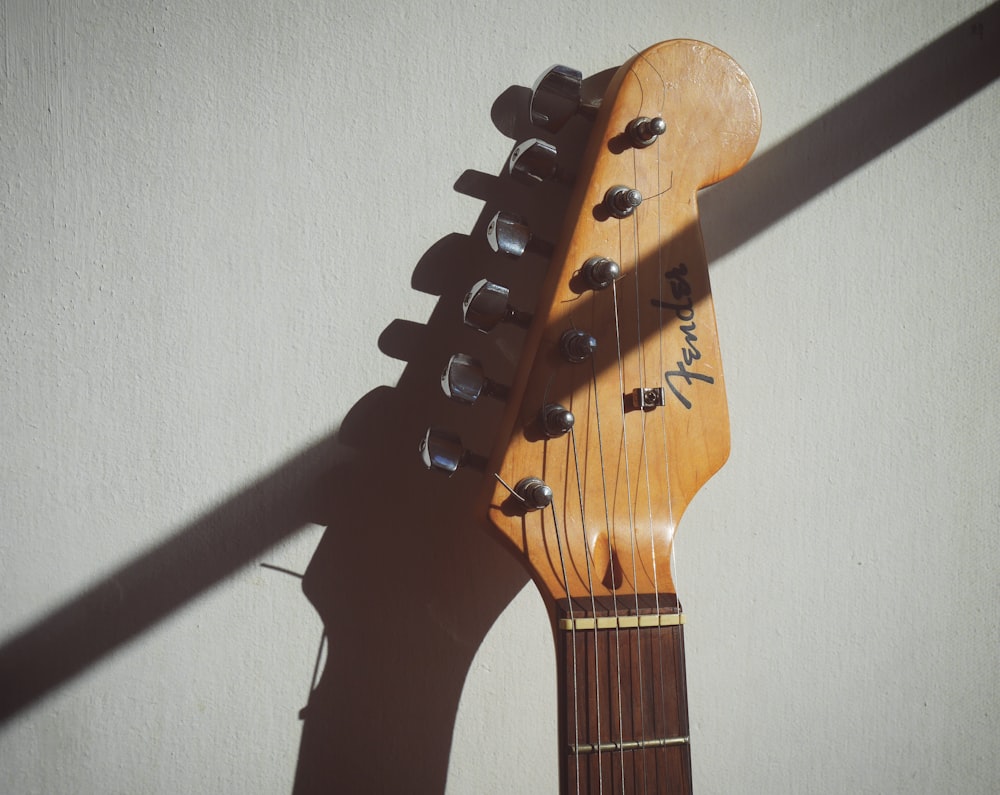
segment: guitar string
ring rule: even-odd
[[[638,572],[635,549],[636,533],[634,508],[632,504],[630,467],[628,456],[628,442],[623,401],[621,407],[623,447],[632,561],[632,569],[636,614],[639,610],[638,587]],[[612,528],[609,515],[605,466],[598,400],[594,401],[600,453],[602,484],[604,492],[605,517],[609,538],[609,562],[611,578],[612,607],[616,620],[619,616],[614,556],[616,552],[612,540]],[[641,421],[643,443],[642,447],[647,494],[647,511],[650,528],[655,605],[657,615],[660,611],[658,574],[656,570],[656,535],[652,531],[652,511],[646,436],[645,411],[642,412]],[[641,323],[638,310],[640,304],[639,281],[639,212],[633,216],[635,277],[637,312],[638,351],[637,355],[640,378],[640,389],[645,389],[646,377],[646,363],[642,346]],[[615,646],[618,694],[619,754],[623,755],[620,761],[621,783],[625,788],[624,742],[621,655],[621,641],[617,619],[615,623]],[[624,402],[624,368],[621,351],[621,331],[617,288],[612,286],[620,392]],[[645,740],[646,724],[644,710],[641,643],[640,635],[636,632],[636,644],[638,660],[640,719],[642,739]],[[583,500],[580,480],[578,452],[574,433],[573,437],[574,457],[577,469],[578,492],[581,502],[581,521],[583,516]],[[659,356],[661,366],[663,361],[663,336],[662,301],[659,305]],[[669,527],[673,528],[673,511],[669,483],[669,465],[666,470]],[[588,584],[593,608],[596,614],[596,602],[590,566],[589,556],[585,555],[588,571]],[[568,584],[556,517],[553,513],[559,552],[564,572],[564,581]],[[595,684],[599,696],[599,655],[595,636]],[[664,435],[664,456],[669,462],[665,419],[661,411],[661,423]],[[643,769],[643,792],[647,789],[646,755],[641,753]],[[660,174],[660,149],[657,141],[657,185],[662,184]],[[595,397],[598,397],[596,365],[592,360],[593,376]],[[598,751],[599,775],[600,788],[603,793],[603,774],[600,756]],[[622,239],[622,225],[619,223],[619,258],[624,251]],[[661,702],[664,697],[663,673],[662,664],[659,668],[661,684],[660,692]],[[595,699],[598,709],[598,732],[600,737],[600,697]],[[657,212],[658,240],[662,221],[661,214]],[[649,64],[660,79],[661,85],[665,90],[665,82],[657,70]],[[660,205],[659,198],[664,191],[658,191],[652,198],[657,198],[657,209]],[[576,676],[576,648],[574,639],[574,680]],[[643,86],[633,67],[633,73],[638,81],[641,95]],[[662,659],[662,633],[658,631],[657,636],[661,650]],[[662,251],[658,249],[658,264],[662,266]],[[637,177],[634,149],[633,151],[633,170]],[[657,278],[658,289],[662,298],[662,285]],[[582,526],[586,542],[586,526],[583,522]],[[579,790],[579,763],[577,759],[578,785]],[[589,550],[589,544],[585,543],[585,550]],[[571,612],[573,601],[569,599]],[[574,698],[577,692],[574,684]]]
[[[658,697],[660,724],[666,728],[666,687],[664,667],[663,628],[658,628],[654,635],[657,654],[651,656],[651,664],[654,670],[654,705]],[[661,614],[661,609],[657,547],[657,535],[653,526],[652,492],[649,480],[648,447],[644,451],[647,463],[646,474],[647,503],[649,514],[650,547],[652,564],[654,607],[657,615]],[[663,434],[663,454],[665,459],[666,489],[668,508],[668,527],[673,528],[668,450],[666,431],[666,410],[659,412],[659,421]],[[658,371],[663,373],[663,300],[662,289],[663,279],[657,278]],[[662,189],[655,194],[656,204],[657,240],[663,240],[662,219]],[[659,136],[655,144],[656,184],[658,188],[663,184],[660,169],[662,161],[661,142]],[[663,272],[663,246],[657,246],[656,276]],[[671,752],[666,747],[659,751],[665,765]],[[665,736],[665,731],[657,729],[654,709],[653,731],[658,736]],[[644,439],[646,431],[646,419],[644,415],[643,420]],[[662,379],[657,375],[656,382],[662,384]],[[644,356],[643,365],[645,374],[646,361]],[[661,113],[664,101],[661,97]]]
[[[629,526],[629,541],[631,557],[633,592],[635,593],[636,607],[638,603],[634,536],[635,532],[632,509],[631,490],[628,451],[628,437],[625,413],[624,396],[625,392],[623,363],[621,349],[621,335],[618,305],[618,294],[616,284],[612,283],[617,358],[619,379],[620,408],[623,460],[625,472],[626,498]],[[615,638],[615,647],[619,681],[621,683],[621,659],[622,655],[620,631],[616,627]],[[620,741],[624,742],[623,715],[622,699],[619,698],[618,711]],[[624,249],[621,231],[623,224],[619,221],[619,262],[623,259],[622,254]],[[620,765],[624,776],[625,759],[624,750],[618,750],[621,755]],[[634,772],[636,759],[634,754],[632,758]],[[634,690],[631,680],[629,682],[630,690]],[[625,635],[630,635],[632,630],[628,630]]]
[[[670,455],[665,412],[660,412],[660,423],[662,434],[669,536],[667,542],[672,548],[673,533],[675,525],[670,484]],[[661,139],[658,135],[656,142],[656,175],[657,193],[651,198],[656,198],[657,240],[663,240],[662,218],[662,196],[673,188],[673,173],[671,169],[669,184],[663,188]],[[666,721],[666,688],[664,667],[665,657],[663,646],[665,630],[661,627],[655,634],[660,663],[654,666],[658,675],[659,685],[659,700],[661,721]],[[651,491],[649,485],[649,470],[647,465],[647,497],[649,501],[652,563],[654,586],[655,611],[659,616],[661,609],[656,548],[657,539],[652,527]],[[663,329],[663,280],[657,278],[658,346],[659,372],[664,372]],[[658,78],[661,92],[659,106],[661,115],[666,107],[666,81],[655,65],[643,56],[639,57]],[[663,272],[664,246],[657,246],[657,274]],[[679,671],[676,659],[678,646],[673,643],[674,670]],[[669,749],[664,747],[662,751],[665,765],[669,762]],[[645,417],[643,417],[643,432],[645,440]],[[680,607],[678,601],[675,608],[679,613]],[[678,686],[675,674],[675,688]],[[644,454],[648,454],[648,450],[644,449]]]
[[[570,623],[570,637],[572,652],[572,690],[574,721],[574,757],[576,773],[576,787],[578,795],[580,791],[580,737],[577,629],[575,620],[574,601],[572,596],[554,501],[551,504],[553,513],[553,523],[567,604],[567,612]],[[554,372],[545,388],[542,403],[543,407],[549,404],[548,393],[555,376]],[[574,459],[577,470],[577,481],[578,495],[580,494],[579,475],[579,468],[575,453],[575,438],[573,444]],[[581,495],[581,527],[586,528],[583,516]],[[569,436],[573,437],[573,432],[571,427]],[[587,565],[589,571],[589,559]]]
[[[618,647],[617,643],[619,618],[617,603],[617,587],[615,581],[615,553],[611,537],[612,525],[610,521],[606,467],[603,449],[603,436],[601,424],[597,369],[595,358],[591,356],[591,374],[594,403],[595,423],[597,428],[598,448],[605,518],[605,531],[608,536],[609,566],[612,611],[615,621],[616,651]],[[622,740],[621,723],[621,704],[622,692],[620,663],[617,667],[617,690],[619,710],[619,740]],[[596,619],[594,625],[594,641],[596,650],[599,636]],[[600,691],[595,691],[595,700],[600,701]],[[624,791],[624,769],[622,766],[622,787]],[[603,791],[603,777],[600,791]],[[612,755],[612,770],[614,757]]]
[[[626,500],[629,522],[629,539],[631,551],[633,591],[636,590],[636,572],[634,550],[634,525],[632,517],[631,492],[628,457],[628,435],[625,421],[624,398],[623,396],[619,404],[620,408],[623,459],[625,470]],[[612,282],[616,350],[619,379],[619,394],[625,396],[623,364],[621,350],[621,336],[617,284]],[[621,662],[622,655],[621,634],[616,621],[615,638],[615,649],[619,687],[618,716],[620,741],[624,745],[624,717],[623,712]],[[618,253],[619,261],[623,260],[622,223],[618,223],[619,236]],[[625,751],[620,747],[620,765],[624,789]],[[615,603],[615,614],[618,616],[617,593]],[[633,769],[635,760],[633,755]]]
[[[572,652],[573,706],[574,720],[574,750],[576,773],[577,791],[579,795],[580,789],[580,734],[578,701],[577,697],[578,689],[578,671],[575,618],[572,599],[570,592],[568,575],[556,508],[554,499],[550,504],[554,532],[557,548],[567,599],[567,607],[570,624],[570,637]]]
[[[646,410],[640,409],[640,423],[642,442],[642,469],[645,479],[647,519],[647,531],[650,537],[653,590],[656,607],[656,614],[659,615],[659,588],[656,564],[656,542],[653,524],[653,514],[650,484],[649,459],[646,432]],[[635,228],[635,278],[636,326],[640,389],[645,389],[649,380],[646,369],[646,358],[643,343],[641,312],[638,311],[641,304],[640,281],[640,265],[639,222],[636,217]],[[655,708],[652,718],[652,727],[648,727],[645,706],[645,691],[643,675],[644,662],[642,640],[642,633],[636,627],[640,702],[640,720],[642,739],[647,739],[647,731],[651,729],[655,738]],[[648,785],[649,774],[647,763],[647,754],[642,753],[644,792]],[[636,593],[636,613],[639,613],[638,587]],[[650,676],[655,684],[655,670],[650,670]],[[650,654],[650,665],[655,668],[652,654]],[[655,779],[655,765],[652,773]],[[635,153],[633,149],[633,161],[635,161]]]
[[[670,459],[665,412],[661,412],[659,417],[662,436],[668,520],[668,532],[673,534],[674,522],[670,481]],[[664,667],[664,630],[660,629],[656,634],[659,662],[658,669],[660,717],[665,727],[667,718],[666,711],[666,687]],[[664,361],[663,316],[663,289],[664,279],[658,277],[657,282],[658,344],[659,372],[665,372]],[[653,562],[655,606],[658,615],[661,609],[658,579],[658,571],[656,567],[656,540],[654,535],[651,540],[653,551]],[[657,231],[658,239],[662,239],[662,199],[657,196]],[[660,143],[658,139],[657,144],[657,185],[661,183],[660,171],[661,159]],[[657,252],[657,274],[663,273],[663,250],[661,246]],[[664,747],[662,753],[664,764],[668,761],[670,751]]]
[[[562,539],[555,507],[552,501],[553,523],[554,532],[567,600],[567,610],[569,618],[572,649],[571,655],[573,676],[574,734],[574,752],[576,761],[577,781],[577,791],[579,795],[580,779],[580,755],[578,699],[579,691],[575,616],[562,543]],[[494,477],[512,496],[524,503],[524,498],[499,475],[495,472]],[[577,460],[577,477],[582,509],[582,494],[579,487],[579,469]],[[600,770],[600,750],[598,746],[598,761]],[[574,458],[576,458],[576,447],[574,438]],[[593,601],[593,590],[591,585],[591,596]],[[589,560],[588,562],[588,580],[589,576]]]
[[[571,429],[570,433],[576,474],[578,496],[580,504],[581,528],[589,594],[590,598],[592,615],[596,618],[597,613],[596,598],[593,582],[590,545],[587,538],[585,512],[578,450],[575,429]],[[603,794],[603,759],[600,747],[601,729],[601,706],[599,696],[595,701],[595,713],[596,723],[598,775],[600,791]],[[595,689],[596,693],[600,694],[600,680],[599,649],[597,643],[596,624],[595,620],[594,653],[594,669]],[[574,687],[574,700],[579,696]],[[577,786],[579,791],[579,775]]]
[[[615,321],[620,393],[623,397],[620,406],[622,429],[622,440],[627,504],[629,521],[629,538],[635,615],[639,614],[639,583],[636,553],[636,525],[633,502],[628,432],[624,398],[625,393],[624,365],[621,349],[621,332],[619,324],[618,295],[616,290],[614,295],[615,303]],[[635,651],[637,659],[638,698],[631,698],[633,704],[638,701],[640,714],[639,729],[639,740],[646,740],[642,653],[642,633],[636,628],[625,633],[635,638]],[[639,235],[638,217],[641,206],[632,215],[634,281],[637,298],[639,279]],[[644,792],[647,780],[646,753],[632,755],[633,772],[640,761]],[[619,258],[624,259],[624,243],[622,237],[623,223],[619,223]],[[641,363],[641,337],[640,333],[637,357],[640,362],[640,391],[644,385]],[[633,149],[633,183],[638,174]],[[639,307],[637,299],[636,318],[639,323]],[[635,687],[630,680],[629,684],[634,695]],[[635,718],[632,714],[631,718],[634,729]]]
[[[664,628],[657,632],[661,658],[660,664],[662,716],[666,722],[666,684],[663,680],[665,675],[663,662],[667,659],[663,649],[665,643],[672,659],[674,700],[677,705],[678,717],[686,719],[686,695],[683,691],[683,626],[679,624],[674,628]],[[673,608],[679,616],[682,611],[676,577],[675,554],[676,521],[673,503],[673,492],[670,486],[671,474],[671,452],[665,415],[661,415],[661,425],[663,437],[663,449],[666,483],[666,493],[669,535],[667,542],[670,546],[669,560],[671,569],[669,573],[672,580],[675,594]],[[660,370],[665,371],[663,345],[663,279],[659,279],[660,348]],[[662,175],[660,171],[662,160],[661,142],[657,140],[657,184],[662,185]],[[657,200],[660,206],[664,194],[673,188],[674,171],[670,170],[668,187],[658,193]],[[666,81],[656,68],[649,64],[660,80],[663,91],[662,106],[666,106]],[[664,272],[663,253],[662,247],[658,252],[659,272]],[[669,765],[669,749],[663,748],[664,764]],[[687,735],[689,730],[687,725],[679,725],[680,734]],[[688,745],[681,749],[682,757],[690,753]],[[658,211],[658,223],[662,225],[662,213]],[[657,231],[662,237],[662,226]]]
[[[648,449],[646,434],[646,412],[641,400],[648,381],[643,343],[640,283],[642,279],[641,271],[640,216],[645,218],[647,205],[640,205],[633,214],[633,246],[636,334],[636,360],[639,378],[641,447],[642,453],[641,469],[644,473],[646,492],[647,523],[651,546],[654,592],[656,603],[656,614],[659,615],[658,580],[656,569],[656,542],[653,526],[651,493],[650,489]],[[637,665],[640,739],[645,742],[647,738],[647,726],[644,679],[644,666],[642,633],[638,627],[634,630]],[[626,441],[626,479],[628,483],[633,565],[633,578],[636,615],[640,612],[638,570],[636,562],[637,525],[631,493],[631,481]],[[629,70],[636,81],[639,92],[638,112],[634,118],[642,117],[642,109],[645,104],[645,87],[634,63]],[[641,753],[643,792],[647,791],[649,784],[648,753]],[[638,188],[639,174],[637,150],[632,147],[633,184]],[[623,403],[622,419],[624,436],[625,420]],[[658,232],[659,228],[659,213],[657,212]],[[653,727],[655,735],[655,718]]]

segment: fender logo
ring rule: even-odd
[[[684,343],[680,351],[681,359],[676,362],[677,369],[664,372],[665,381],[670,390],[684,408],[689,410],[693,407],[691,401],[682,393],[681,389],[673,379],[680,379],[689,387],[695,380],[714,385],[714,377],[687,369],[702,357],[696,345],[698,339],[695,333],[697,327],[690,284],[684,277],[689,273],[686,264],[682,263],[666,272],[665,277],[669,282],[674,303],[652,298],[652,304],[662,309],[673,310],[681,322],[680,329],[684,336]]]

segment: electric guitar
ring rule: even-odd
[[[525,326],[526,336],[519,366],[508,388],[491,382],[471,356],[453,356],[441,381],[447,395],[468,403],[489,391],[507,402],[497,443],[489,457],[474,457],[451,433],[430,428],[420,446],[425,465],[448,472],[467,462],[484,469],[482,509],[503,540],[522,559],[550,608],[559,658],[561,780],[564,793],[690,793],[692,785],[683,642],[684,617],[672,577],[672,547],[679,519],[699,488],[723,465],[729,453],[729,424],[714,310],[696,200],[697,191],[734,173],[751,157],[760,132],[760,108],[748,77],[728,55],[705,43],[674,39],[638,53],[618,70],[600,101],[582,101],[580,72],[557,65],[536,83],[531,102],[532,121],[553,132],[578,111],[594,118],[588,145],[577,171],[562,234],[553,247],[539,302],[530,318],[502,286],[483,280],[472,287],[464,302],[465,322],[485,331],[504,321]],[[511,156],[510,173],[529,182],[550,177],[561,169],[555,149],[540,137],[518,145]],[[489,225],[489,240],[496,250],[517,255],[534,243],[520,219],[500,212]]]

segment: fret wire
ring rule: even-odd
[[[592,743],[579,745],[574,749],[579,753],[591,753],[603,750],[643,750],[649,748],[663,748],[690,744],[690,736],[685,736],[651,739],[653,740],[629,741],[618,743]]]

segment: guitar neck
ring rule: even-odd
[[[564,793],[621,793],[655,792],[681,795],[692,792],[682,616],[675,595],[646,596],[609,599],[562,601],[557,607],[556,627],[561,699],[560,744]]]
[[[556,65],[535,84],[530,109],[532,121],[553,132],[579,110],[594,118],[589,142],[579,166],[559,242],[544,250],[551,260],[532,316],[517,307],[508,288],[481,278],[462,302],[465,323],[486,333],[503,321],[528,329],[511,385],[498,389],[469,355],[452,356],[441,378],[445,394],[468,404],[484,392],[507,403],[492,453],[485,459],[467,452],[455,435],[430,427],[419,447],[425,465],[449,473],[472,461],[486,474],[480,505],[501,538],[522,559],[555,615],[560,659],[562,781],[565,793],[691,793],[691,774],[682,624],[672,580],[672,551],[677,524],[697,490],[724,464],[729,452],[729,424],[707,262],[698,221],[696,192],[734,173],[750,158],[760,132],[760,109],[749,78],[727,54],[702,42],[672,39],[636,54],[613,75],[599,103],[584,103],[580,72]],[[560,173],[553,145],[531,138],[511,153],[510,173],[538,180]],[[498,212],[486,228],[491,247],[514,257],[535,243],[523,220]]]

